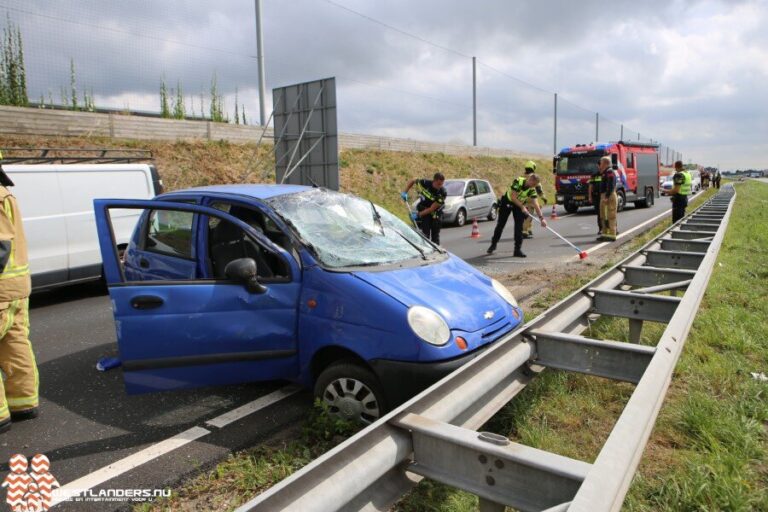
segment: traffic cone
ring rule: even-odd
[[[550,218],[552,220],[558,220],[558,217],[556,209],[556,205],[553,204],[551,213]]]
[[[480,235],[478,223],[476,218],[474,218],[473,221],[471,234],[470,238],[473,239],[479,239],[481,235]]]

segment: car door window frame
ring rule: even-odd
[[[203,219],[207,222],[208,217],[213,216],[232,223],[239,228],[256,243],[273,253],[282,260],[287,271],[287,276],[275,278],[258,278],[265,284],[276,284],[293,282],[295,277],[294,268],[283,254],[275,251],[261,243],[252,228],[239,219],[221,211],[190,201],[179,201],[159,199],[156,205],[140,207],[132,207],[127,204],[123,206],[118,205],[106,208],[105,215],[108,223],[111,239],[112,251],[117,259],[117,250],[110,209],[131,209],[135,210],[144,209],[140,234],[142,244],[148,228],[149,211],[159,210],[190,212],[184,206],[193,206],[204,211],[192,211],[194,216],[193,223],[193,256],[191,260],[201,264],[209,265],[208,251],[200,253],[200,243],[207,243],[207,229],[205,237],[199,236],[199,224]],[[141,286],[215,284],[242,285],[239,281],[235,280],[210,278],[164,280],[160,279],[156,280],[127,281],[124,267],[118,262],[117,267],[119,271],[120,282],[111,283],[107,286]],[[201,262],[200,257],[201,253],[205,255],[206,262]],[[183,259],[182,257],[159,253],[165,256]],[[140,250],[145,250],[140,244],[136,247]],[[131,200],[120,200],[125,203],[131,203]]]

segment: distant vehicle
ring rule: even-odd
[[[7,164],[2,168],[15,183],[11,190],[18,199],[28,246],[33,292],[94,279],[102,277],[102,264],[93,209],[93,198],[109,196],[131,199],[149,199],[162,192],[162,183],[154,166],[146,164],[61,164],[19,165]],[[116,211],[113,216],[116,240],[120,247],[126,246],[139,214]]]
[[[333,413],[367,424],[472,359],[523,322],[523,314],[509,289],[432,243],[388,211],[358,197],[324,189],[287,185],[228,185],[174,191],[148,201],[104,199],[94,201],[101,250],[117,331],[117,340],[127,392],[132,393],[282,379],[312,387]],[[120,258],[112,226],[113,213],[131,209],[139,215],[124,256]]]
[[[635,207],[650,207],[658,195],[659,173],[658,144],[621,142],[581,144],[575,146],[563,148],[554,160],[556,196],[557,204],[562,204],[568,213],[575,213],[580,206],[591,206],[588,196],[588,180],[598,172],[598,162],[602,156],[611,156],[614,167],[619,173],[618,194],[618,210],[622,211],[628,202],[634,202]]]
[[[691,185],[691,190],[692,194],[699,192],[702,188],[702,184],[701,175],[700,171],[696,170],[691,170],[689,171],[692,180]]]
[[[443,212],[443,223],[454,223],[458,226],[463,226],[468,220],[485,218],[489,220],[495,220],[497,216],[497,198],[489,181],[478,179],[449,179],[444,182],[447,193],[446,203]]]
[[[665,181],[661,184],[661,195],[665,196],[670,195],[671,191],[674,186],[673,180],[673,176],[667,176],[669,177],[665,177]]]

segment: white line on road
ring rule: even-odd
[[[299,392],[301,388],[297,386],[287,386],[230,411],[217,417],[207,421],[205,424],[210,427],[221,428],[257,411]]]
[[[61,503],[71,497],[79,495],[93,488],[187,444],[211,433],[208,429],[196,426],[167,439],[151,445],[137,452],[66,484],[55,492],[52,504]],[[206,425],[216,428],[221,428],[293,395],[302,390],[297,386],[287,386],[234,409],[217,417],[207,421]]]
[[[671,215],[671,209],[670,209],[634,227],[627,231],[620,234],[617,238],[617,240],[624,238],[647,225],[660,219],[665,216]],[[590,248],[585,251],[588,254],[592,253],[615,242],[609,241],[611,242],[604,242]],[[579,259],[579,255],[575,255],[574,259]]]
[[[211,432],[201,427],[193,427],[161,442],[152,445],[146,448],[73,481],[61,487],[54,495],[53,504],[60,503],[69,497],[81,494],[88,490],[154,459],[200,438]]]

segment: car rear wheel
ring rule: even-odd
[[[464,208],[460,208],[457,213],[456,219],[455,221],[456,225],[460,227],[465,225],[466,224],[467,216],[466,210]]]
[[[488,221],[494,221],[497,219],[498,215],[498,207],[495,203],[491,208],[491,209],[487,217]]]
[[[367,368],[358,363],[350,361],[341,361],[328,366],[319,376],[315,385],[314,393],[328,405],[329,412],[346,420],[367,425],[374,422],[387,411],[382,388],[376,376]]]

